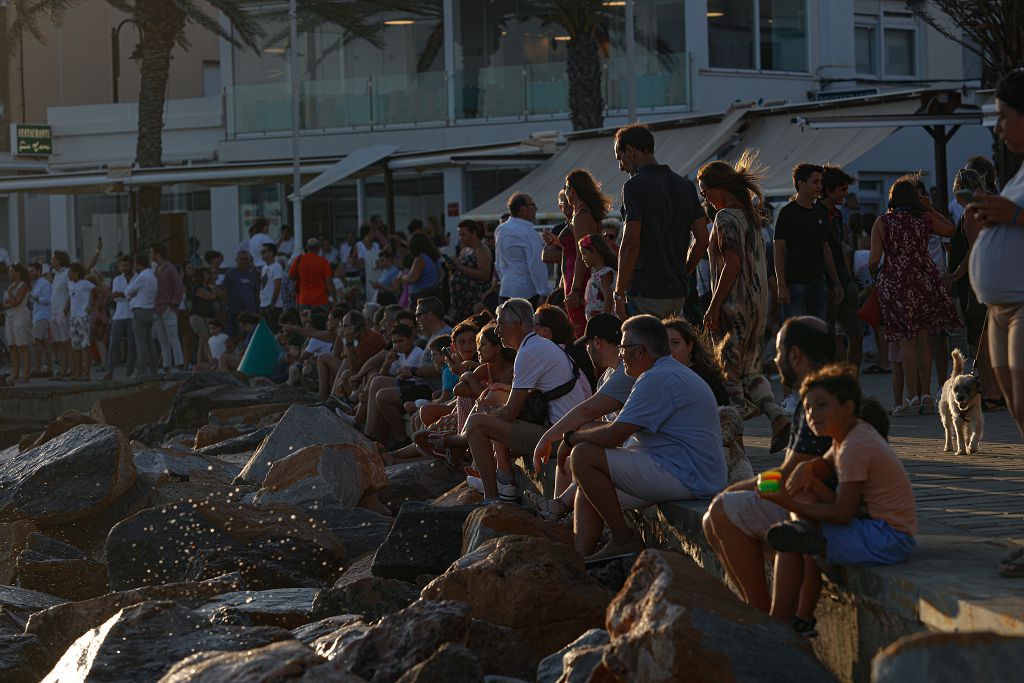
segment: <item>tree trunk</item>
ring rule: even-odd
[[[138,103],[138,122],[136,164],[140,169],[162,166],[162,144],[163,120],[172,51],[185,25],[186,15],[170,0],[141,0],[135,4],[134,17],[140,32],[142,62],[140,69],[141,82]],[[151,243],[164,240],[160,228],[161,187],[157,185],[140,187],[136,195],[136,216],[137,220],[136,249],[143,249]]]
[[[569,96],[570,116],[574,130],[581,130],[599,128],[603,125],[604,103],[601,87],[602,83],[601,64],[598,43],[594,35],[574,35],[567,48],[567,76],[569,83]]]

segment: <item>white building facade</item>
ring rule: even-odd
[[[339,28],[325,25],[299,37],[301,148],[304,173],[312,173],[360,149],[376,145],[396,145],[402,155],[446,151],[439,159],[408,156],[387,162],[397,229],[413,218],[439,217],[452,231],[460,215],[509,188],[553,151],[540,145],[536,154],[498,153],[455,159],[450,150],[501,143],[512,145],[545,132],[570,132],[566,54],[568,38],[557,25],[545,23],[528,0],[437,0],[415,15],[381,15],[378,45],[364,40],[347,41]],[[901,0],[631,0],[635,19],[632,49],[625,28],[626,0],[605,2],[609,33],[602,47],[602,91],[606,103],[605,126],[627,123],[631,94],[639,120],[654,121],[721,112],[737,101],[804,103],[926,87],[977,88],[981,60],[911,15]],[[290,72],[286,25],[267,26],[267,34],[286,36],[255,53],[221,40],[220,62],[207,97],[167,102],[164,161],[183,180],[165,187],[164,211],[180,215],[193,257],[212,247],[230,255],[255,217],[265,216],[275,225],[289,222],[291,139]],[[135,147],[135,104],[50,108],[55,147],[46,178],[23,176],[16,183],[0,181],[0,191],[10,192],[7,243],[24,258],[61,248],[82,256],[99,235],[123,251],[128,202],[125,183]],[[338,182],[304,201],[304,235],[325,233],[338,240],[370,215],[388,213],[384,173]],[[869,209],[879,207],[889,182],[909,170],[934,174],[934,144],[924,129],[903,128],[846,167],[862,180],[858,192]],[[947,146],[950,169],[958,168],[970,155],[991,154],[992,138],[987,128],[963,127]],[[281,4],[253,2],[251,11],[266,14]],[[69,187],[67,195],[54,185],[57,173]],[[632,89],[626,74],[631,53],[634,73]]]

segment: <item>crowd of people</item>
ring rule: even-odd
[[[618,208],[587,169],[571,170],[557,196],[564,222],[538,231],[535,198],[515,191],[498,226],[463,220],[450,256],[439,225],[414,222],[400,239],[375,217],[334,247],[325,234],[308,240],[300,255],[287,225],[275,241],[265,220],[256,221],[225,273],[221,253],[207,252],[204,266],[175,268],[161,243],[136,257],[121,256],[112,285],[91,264],[71,263],[64,252],[54,252],[48,275],[40,264],[12,265],[4,305],[15,382],[28,379],[32,360],[76,379],[87,378],[97,345],[108,378],[123,356],[131,375],[191,367],[235,373],[256,330],[266,323],[283,349],[267,381],[307,387],[321,403],[377,443],[388,464],[427,457],[461,470],[486,503],[521,500],[549,519],[571,518],[577,551],[596,564],[642,549],[622,511],[666,501],[711,499],[703,530],[744,600],[812,635],[821,577],[815,555],[840,564],[890,564],[905,561],[914,548],[916,513],[908,476],[887,441],[889,418],[933,412],[932,365],[944,380],[949,333],[964,326],[990,410],[1005,406],[1024,430],[1024,280],[1012,273],[1024,250],[1024,170],[997,192],[994,166],[980,156],[956,174],[950,207],[936,206],[919,176],[904,176],[891,185],[887,211],[875,217],[859,210],[849,189],[857,180],[835,164],[805,162],[793,168],[794,197],[775,214],[759,186],[765,171],[750,151],[734,163],[715,161],[700,167],[695,183],[657,161],[652,130],[636,123],[617,130],[610,153],[627,176]],[[760,491],[726,454],[743,445],[733,425],[762,415],[771,423],[771,452],[784,451],[779,491]],[[1011,151],[1024,153],[1024,74],[1016,72],[997,86],[997,132]],[[894,374],[893,410],[861,394],[859,372]],[[519,491],[515,461],[538,471],[554,467],[553,496]],[[776,550],[772,589],[765,578],[765,546]],[[865,336],[874,335],[877,356],[863,369]],[[786,397],[778,403],[769,378],[778,373]]]

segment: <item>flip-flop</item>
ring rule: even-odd
[[[1006,557],[1001,560],[998,569],[1000,575],[1007,578],[1024,578],[1024,548],[1016,550]]]

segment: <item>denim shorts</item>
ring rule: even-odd
[[[822,531],[827,541],[826,555],[829,563],[837,565],[872,566],[898,564],[907,561],[916,544],[914,537],[904,532],[896,530],[883,520],[868,518],[855,518],[845,525],[821,524]]]

